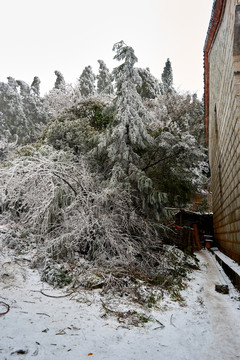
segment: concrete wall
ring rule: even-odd
[[[225,9],[221,24],[213,42],[209,55],[209,156],[212,178],[213,215],[215,236],[217,240],[219,248],[234,260],[240,263],[240,35],[240,9],[239,0],[227,0]]]

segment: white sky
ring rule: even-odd
[[[58,70],[62,72],[66,81],[74,84],[85,66],[91,65],[97,74],[98,68],[97,59],[103,59],[111,71],[118,63],[112,60],[114,55],[112,48],[114,43],[123,40],[128,45],[132,46],[139,61],[137,67],[149,67],[153,75],[160,79],[167,57],[172,63],[175,87],[192,92],[197,92],[201,98],[203,91],[203,49],[212,7],[212,0],[203,0],[197,1],[187,0],[69,0],[7,0],[0,3],[0,81],[7,81],[7,75],[31,83],[34,76],[39,76],[41,81],[41,90],[43,94],[54,86],[55,79],[54,70]]]

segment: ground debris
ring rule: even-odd
[[[170,324],[174,327],[176,327],[173,322],[173,315],[172,313],[170,320]]]
[[[45,313],[36,313],[36,315],[43,315],[49,317],[51,316]]]
[[[215,291],[216,291],[223,294],[229,294],[229,289],[228,285],[222,285],[216,284],[215,287]]]
[[[28,350],[18,349],[20,350],[17,350],[13,352],[11,352],[11,355],[17,354],[18,355],[24,355],[28,353]]]
[[[0,315],[0,316],[4,315],[8,313],[10,309],[10,307],[7,303],[0,301],[0,307],[3,306],[7,309],[6,310],[5,312],[1,312]]]
[[[41,331],[44,333],[47,333],[49,330],[49,328],[47,328]]]
[[[161,326],[159,327],[164,328],[166,326],[160,322],[160,321],[156,319],[156,322]]]
[[[75,292],[68,293],[64,295],[56,295],[58,296],[54,295],[51,295],[47,294],[41,290],[40,293],[45,296],[47,297],[54,298],[62,298],[67,297],[73,294]]]

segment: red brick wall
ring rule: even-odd
[[[212,178],[211,184],[212,188],[213,214],[215,237],[221,250],[240,263],[240,56],[237,52],[238,47],[237,42],[239,41],[237,20],[239,14],[239,27],[240,25],[240,5],[237,5],[237,0],[227,0],[225,6],[222,1],[218,2],[222,4],[224,10],[220,16],[217,28],[210,42],[207,58],[207,69],[205,63],[205,81],[207,77],[205,96],[207,99],[206,108],[207,106],[206,116],[209,150],[209,156]],[[206,76],[206,70],[209,72]]]

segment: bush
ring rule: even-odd
[[[90,150],[93,145],[93,138],[107,126],[113,119],[113,111],[103,102],[98,99],[91,98],[89,99],[80,101],[77,105],[66,110],[49,124],[45,130],[42,140],[45,143],[52,145],[55,149],[72,150],[76,154],[82,153]]]

